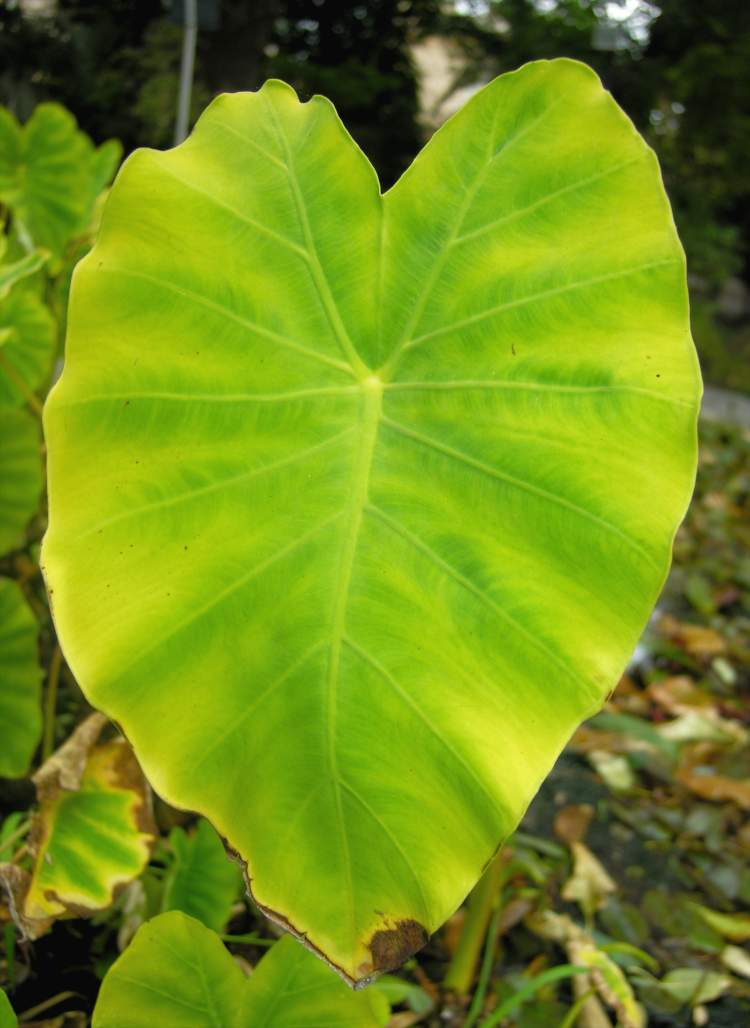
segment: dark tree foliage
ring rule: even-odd
[[[350,4],[337,0],[215,0],[219,24],[199,35],[193,102],[194,116],[218,91],[256,88],[268,75],[288,79],[305,98],[317,91],[332,98],[349,129],[376,166],[385,188],[401,173],[423,142],[417,120],[417,83],[410,53],[411,42],[428,33],[440,33],[462,43],[468,60],[462,79],[488,78],[535,58],[565,55],[588,61],[658,151],[693,273],[714,290],[730,275],[747,269],[750,258],[750,184],[745,168],[750,145],[750,4],[713,0],[660,0],[658,6],[642,0],[640,30],[633,20],[614,26],[604,0],[466,0],[460,5],[444,0],[364,0]],[[23,15],[17,3],[0,0],[0,99],[24,118],[38,100],[52,97],[68,105],[95,140],[117,135],[128,150],[138,145],[167,146],[172,143],[181,40],[176,0],[64,0],[47,4],[47,14]]]
[[[439,0],[376,0],[350,5],[334,0],[221,0],[217,29],[200,32],[193,101],[195,115],[219,91],[257,88],[270,75],[290,81],[305,99],[317,91],[332,98],[348,127],[378,169],[385,186],[392,183],[422,144],[417,124],[417,84],[408,48],[409,40],[437,16]],[[0,66],[7,70],[0,80],[0,99],[25,117],[38,99],[54,98],[72,108],[83,128],[95,138],[118,136],[128,150],[140,145],[167,146],[172,139],[182,32],[168,5],[157,0],[111,0],[106,4],[83,0],[60,0],[48,16],[26,17],[0,0]]]

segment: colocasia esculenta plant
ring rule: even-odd
[[[654,155],[590,69],[571,60],[531,63],[488,84],[433,137],[400,180],[382,196],[375,172],[323,97],[302,104],[282,81],[214,100],[186,143],[166,153],[140,150],[125,163],[108,198],[97,243],[74,272],[65,369],[46,406],[50,510],[43,563],[63,652],[88,699],[124,729],[152,785],[167,802],[205,814],[240,860],[256,904],[356,985],[402,963],[454,911],[520,818],[575,726],[598,709],[619,678],[665,579],[674,533],[688,503],[694,478],[700,378],[690,333],[684,259]],[[175,956],[170,975],[191,975]]]

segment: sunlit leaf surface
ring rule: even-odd
[[[398,965],[454,910],[521,815],[571,732],[613,689],[664,581],[674,533],[693,487],[699,376],[689,330],[684,261],[654,157],[589,68],[567,60],[531,64],[488,85],[436,134],[401,180],[382,198],[373,170],[322,97],[303,105],[282,82],[215,100],[186,144],[166,154],[142,150],[128,160],[111,193],[97,247],[75,272],[65,372],[47,407],[51,517],[43,558],[64,652],[87,697],[123,725],[156,789],[172,803],[204,813],[247,863],[254,897],[273,917],[302,934],[353,981]]]

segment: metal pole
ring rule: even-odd
[[[197,0],[184,0],[184,29],[177,112],[174,141],[176,145],[180,144],[187,136],[196,44],[198,23],[197,6]]]

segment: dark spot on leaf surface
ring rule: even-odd
[[[421,924],[414,920],[407,919],[397,922],[395,928],[375,931],[369,946],[372,955],[373,971],[388,971],[395,970],[399,967],[411,956],[425,945],[428,940],[428,934]]]

